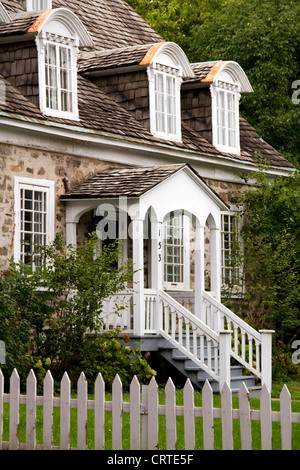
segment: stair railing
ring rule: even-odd
[[[212,296],[207,292],[203,292],[203,304],[205,305],[204,314],[202,321],[216,331],[229,331],[231,334],[231,356],[256,376],[271,390],[272,339],[273,330],[262,330],[258,332],[238,316]]]
[[[217,332],[209,327],[168,294],[160,289],[158,296],[158,323],[157,327],[158,333],[166,339],[196,364],[204,370],[222,386],[225,381],[230,382],[230,332],[221,333],[221,331]]]

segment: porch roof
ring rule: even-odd
[[[86,179],[66,192],[66,194],[61,196],[61,200],[90,199],[105,199],[116,198],[121,196],[125,197],[139,197],[181,170],[185,169],[190,171],[202,185],[206,187],[209,192],[224,206],[225,204],[218,194],[211,189],[207,185],[198,173],[188,164],[167,165],[147,167],[127,168],[114,168],[103,171]]]

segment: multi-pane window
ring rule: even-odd
[[[45,49],[45,81],[46,103],[46,108],[51,110],[69,113],[73,112],[72,59],[72,52],[71,47],[57,43],[47,42]]]
[[[176,77],[160,72],[155,72],[155,111],[156,131],[164,134],[171,135],[176,135]]]
[[[184,269],[185,249],[184,224],[183,215],[175,215],[168,218],[164,223],[164,280],[167,285],[174,285],[179,286],[184,284]]]
[[[42,260],[40,252],[41,247],[46,246],[48,237],[48,213],[47,213],[49,193],[48,188],[33,187],[22,185],[20,187],[20,239],[20,260],[34,269],[37,266],[41,264]]]
[[[236,134],[237,130],[236,121],[236,94],[223,90],[219,90],[217,94],[217,120],[218,144],[223,146],[236,148]]]
[[[222,226],[221,239],[222,243],[221,248],[221,259],[222,281],[223,286],[228,286],[232,287],[239,286],[241,282],[240,248],[239,231],[239,219],[237,214],[222,214]]]

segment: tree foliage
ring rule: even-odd
[[[266,173],[262,171],[258,177],[255,190],[246,192],[238,196],[238,202],[243,205],[245,223],[242,230],[244,254],[246,292],[242,304],[242,308],[246,313],[247,319],[256,329],[275,329],[277,344],[290,344],[300,334],[300,293],[299,289],[300,271],[300,176],[299,172],[289,178],[279,177],[274,180],[267,179]]]
[[[241,99],[241,113],[263,138],[281,152],[294,164],[300,164],[300,140],[298,126],[300,119],[300,104],[294,104],[292,96],[300,97],[300,87],[295,84],[300,78],[300,3],[296,0],[202,0],[197,2],[172,0],[127,0],[166,40],[175,42],[183,48],[192,62],[199,62],[215,60],[233,60],[239,63],[247,75],[255,93]]]
[[[131,350],[119,337],[119,331],[113,331],[97,337],[96,333],[103,333],[103,321],[101,317],[104,299],[126,289],[127,282],[132,280],[132,268],[131,263],[117,267],[121,249],[118,244],[103,246],[99,254],[99,239],[93,234],[84,245],[77,247],[69,246],[66,251],[61,237],[57,237],[54,243],[42,250],[43,263],[33,271],[25,264],[11,262],[10,268],[0,276],[0,337],[6,347],[6,364],[3,370],[9,377],[13,368],[17,368],[20,375],[25,378],[32,367],[42,377],[49,368],[58,381],[66,370],[72,379],[83,370],[89,378],[101,372],[108,382],[119,372],[122,378],[135,375],[148,376],[154,373],[136,350]],[[111,354],[114,349],[116,354]]]

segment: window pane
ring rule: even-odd
[[[172,217],[164,223],[164,276],[165,282],[174,283],[184,283],[184,243],[183,220],[183,215]]]
[[[46,244],[47,236],[47,215],[46,211],[47,201],[47,190],[23,189],[20,189],[20,260],[34,268],[37,264],[40,264],[42,260],[40,255],[36,256],[40,246],[44,246]]]

